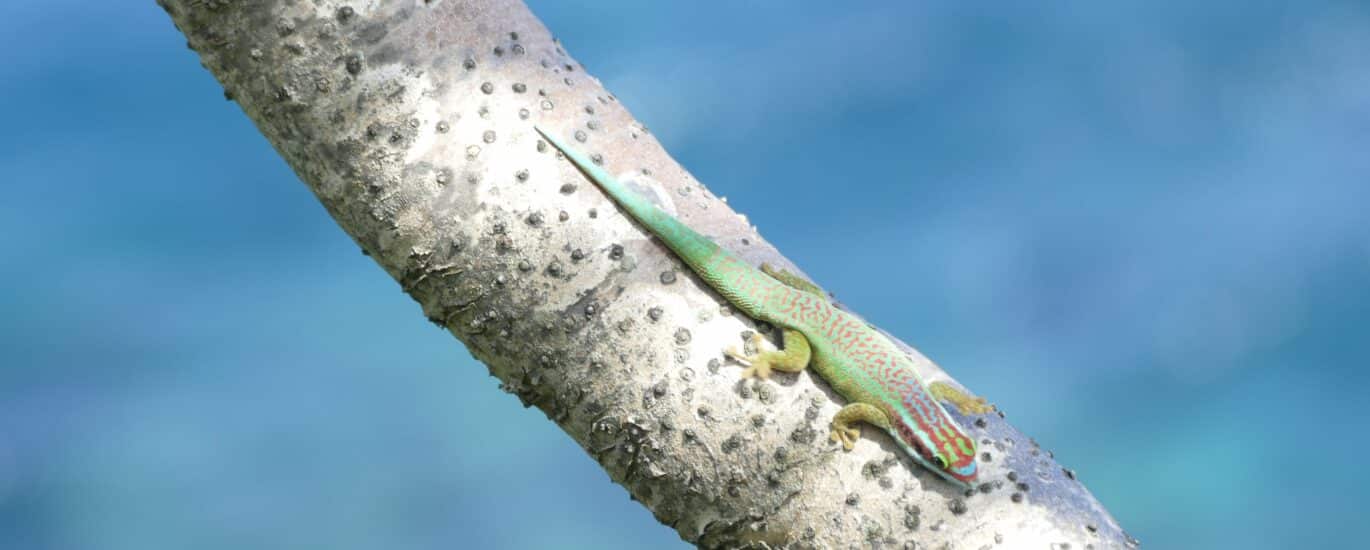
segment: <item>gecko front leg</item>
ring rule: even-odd
[[[929,392],[937,399],[952,404],[962,415],[979,415],[986,414],[995,410],[994,405],[988,403],[984,397],[974,397],[943,381],[937,381],[928,385]]]
[[[859,427],[855,425],[862,421],[887,430],[890,428],[890,421],[886,413],[875,406],[867,403],[854,402],[846,405],[832,419],[830,436],[833,441],[840,442],[847,451],[852,450],[861,433]]]
[[[772,369],[788,372],[801,372],[808,364],[811,357],[810,345],[806,337],[797,330],[787,328],[783,330],[782,350],[760,352],[750,357],[742,355],[736,348],[729,348],[725,353],[749,367],[742,372],[743,379],[754,375],[762,379],[768,379]],[[753,345],[759,349],[763,338],[754,332],[752,339]]]

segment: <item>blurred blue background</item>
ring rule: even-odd
[[[687,2],[537,0],[531,4],[573,53],[651,127],[679,160],[841,300],[933,357],[1073,468],[1127,530],[1152,548],[1314,548],[1354,544],[1370,479],[1363,422],[1370,363],[1370,12],[1365,3],[1140,2],[973,9],[938,3]],[[683,546],[538,411],[523,409],[344,235],[208,74],[154,1],[0,3],[0,182],[0,546],[7,549],[294,548],[376,549]]]

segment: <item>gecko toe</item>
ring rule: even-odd
[[[754,376],[763,380],[768,380],[771,372],[770,366],[763,362],[751,362],[749,367],[743,371],[742,376],[744,379]]]
[[[852,451],[856,442],[860,436],[860,432],[859,428],[846,428],[834,426],[831,431],[830,438],[834,441],[841,443],[845,451]]]
[[[760,333],[752,333],[750,340],[757,352],[760,353],[764,339]]]
[[[751,365],[751,360],[740,352],[735,345],[724,350],[725,355],[745,365]]]

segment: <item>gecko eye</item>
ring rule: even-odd
[[[941,469],[946,469],[949,467],[949,463],[946,458],[940,455],[934,455],[934,460]]]

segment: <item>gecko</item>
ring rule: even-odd
[[[758,353],[746,357],[735,348],[725,352],[747,367],[741,376],[767,379],[772,371],[799,372],[809,366],[847,401],[831,421],[830,437],[850,452],[860,437],[860,422],[885,430],[905,453],[922,466],[961,489],[973,488],[977,480],[976,443],[950,416],[940,401],[946,401],[964,414],[984,414],[994,409],[981,398],[974,398],[942,381],[927,384],[913,369],[912,360],[885,335],[856,316],[835,306],[821,288],[808,280],[764,263],[756,268],[626,187],[591,159],[551,133],[535,125],[535,129],[618,206],[659,239],[711,288],[749,317],[769,323],[781,330],[781,349],[760,352],[762,337],[754,332],[751,340]]]

